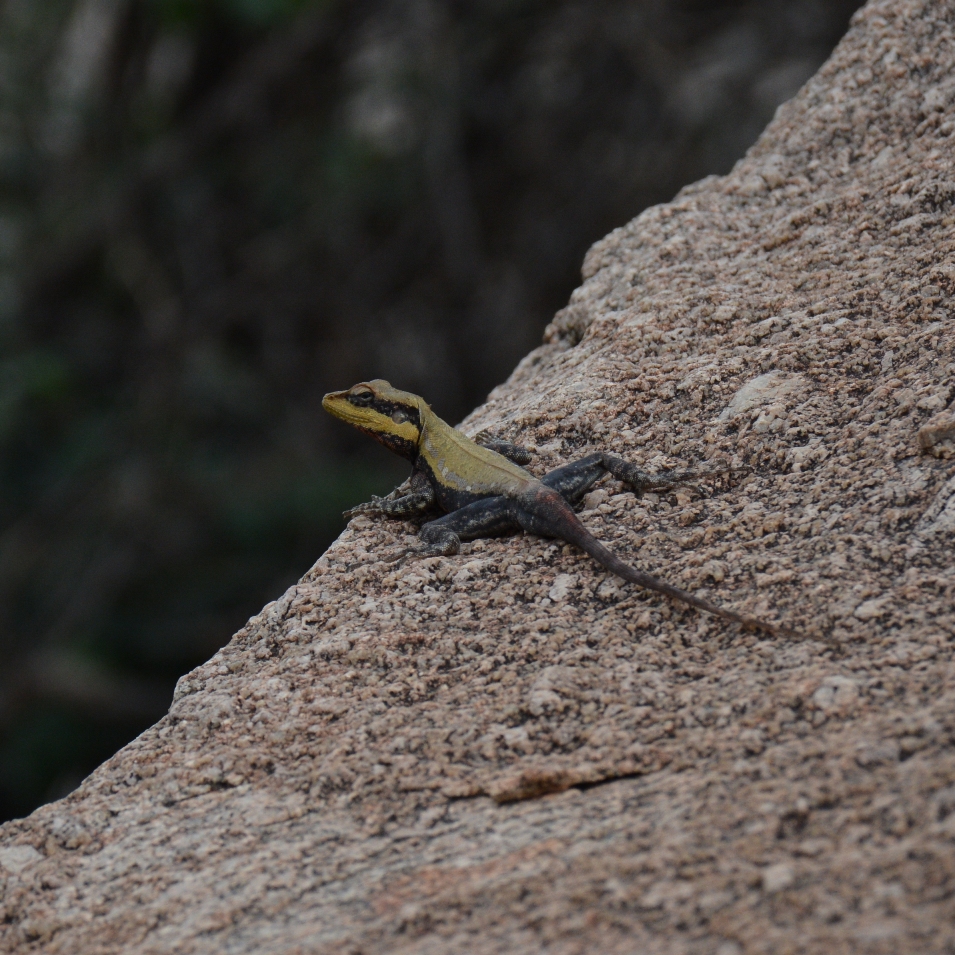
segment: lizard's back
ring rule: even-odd
[[[499,495],[514,497],[539,483],[535,477],[497,452],[479,445],[460,431],[450,426],[429,410],[423,415],[418,464],[432,480],[442,507],[452,509],[482,498]]]

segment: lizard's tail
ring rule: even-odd
[[[530,520],[520,522],[530,532],[562,539],[580,548],[605,568],[628,582],[662,594],[750,630],[761,630],[776,636],[796,637],[795,633],[787,628],[752,617],[738,614],[663,581],[628,564],[595,538],[580,521],[562,496],[549,488],[543,488],[537,492],[537,497],[546,496],[546,507],[535,507],[530,514]]]

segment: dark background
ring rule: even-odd
[[[455,422],[507,375],[574,288],[587,245],[688,182],[730,169],[782,103],[812,74],[841,36],[859,0],[324,0],[4,0],[0,16],[0,820],[68,792],[88,771],[165,712],[176,677],[211,655],[249,617],[306,571],[341,528],[340,511],[402,476],[401,464],[320,412],[322,393],[377,376],[424,395],[442,416]]]

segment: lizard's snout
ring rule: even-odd
[[[344,400],[345,396],[345,392],[333,392],[325,394],[322,400],[322,406],[327,410],[335,403],[333,402]]]
[[[346,409],[350,408],[347,398],[347,391],[332,392],[325,395],[322,400],[322,406],[325,411],[340,419],[346,419]]]

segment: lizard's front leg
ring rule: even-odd
[[[381,515],[391,518],[400,519],[418,516],[432,508],[435,502],[434,488],[423,474],[415,473],[410,482],[410,493],[397,498],[373,496],[371,501],[357,506],[345,512],[343,516],[346,520],[362,514]]]
[[[480,446],[496,452],[520,466],[525,466],[533,460],[533,453],[526,447],[494,438],[485,432],[481,432],[472,439]]]
[[[598,452],[580,460],[553,470],[542,478],[542,483],[556,490],[572,505],[576,505],[593,485],[603,476],[608,473],[630,486],[637,495],[649,490],[665,489],[676,485],[689,483],[732,471],[749,470],[722,466],[705,469],[672,470],[653,474],[643,471],[630,462],[605,452]]]

